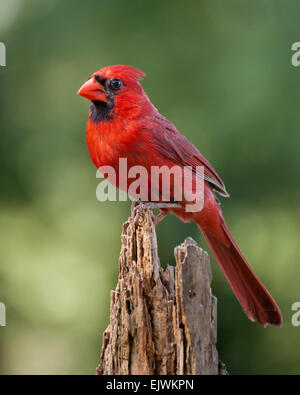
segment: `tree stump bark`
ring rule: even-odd
[[[101,362],[96,371],[100,375],[141,375],[167,374],[174,375],[191,374],[200,375],[207,374],[214,375],[219,374],[219,361],[216,347],[217,337],[217,300],[212,294],[210,286],[212,278],[209,257],[207,253],[199,247],[193,239],[188,238],[179,246],[175,248],[176,267],[168,266],[164,271],[160,265],[158,254],[156,233],[151,210],[144,210],[136,225],[133,214],[123,226],[121,251],[119,261],[119,278],[115,291],[111,291],[110,322],[103,335]]]

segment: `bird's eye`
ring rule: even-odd
[[[123,85],[121,80],[117,78],[115,78],[111,80],[110,85],[112,89],[116,90],[120,89],[122,85]]]

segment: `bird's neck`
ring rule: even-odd
[[[121,117],[115,117],[111,120],[103,121],[96,123],[90,118],[87,125],[87,129],[86,140],[91,159],[97,168],[108,165],[114,167],[118,162],[120,157],[126,157],[129,149],[137,140],[141,128],[140,121],[132,120],[127,120]]]

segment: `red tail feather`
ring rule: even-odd
[[[206,233],[200,228],[202,233],[214,254],[214,255],[243,309],[251,321],[258,321],[264,328],[268,325],[273,325],[282,326],[282,319],[279,307],[249,265],[232,236],[225,223],[222,226],[228,242],[228,247],[212,236]]]

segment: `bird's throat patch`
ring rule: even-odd
[[[90,119],[95,123],[100,123],[98,122],[104,121],[113,120],[112,111],[114,104],[113,100],[110,100],[106,103],[99,101],[94,101],[92,102],[90,107],[91,111]]]

